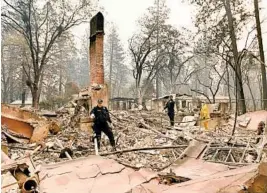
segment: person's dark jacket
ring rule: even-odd
[[[167,103],[165,107],[164,106],[164,110],[167,109],[168,109],[168,113],[174,113],[174,109],[175,101],[174,103],[173,99],[170,99]]]
[[[111,123],[111,121],[108,109],[106,107],[102,106],[102,107],[97,106],[95,107],[91,110],[90,114],[94,114],[95,115],[94,122],[95,123],[99,124],[101,123],[105,123],[107,121]]]

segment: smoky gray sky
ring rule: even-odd
[[[147,8],[153,5],[155,0],[100,0],[99,2],[101,6],[103,6],[107,12],[106,16],[107,20],[112,21],[118,26],[121,38],[124,42],[127,41],[137,28],[136,21],[145,13]],[[186,4],[181,2],[181,0],[166,0],[166,4],[170,9],[170,17],[168,23],[169,23],[177,27],[183,27],[192,28],[193,26],[191,18],[193,16],[192,11],[192,7]]]
[[[127,41],[137,29],[136,21],[144,14],[149,6],[152,6],[155,0],[99,0],[99,7],[103,7],[105,11],[104,14],[106,20],[115,24],[118,28],[118,32],[123,44],[126,49],[127,47]],[[193,6],[188,4],[183,0],[166,0],[166,4],[170,9],[170,15],[168,23],[178,28],[183,27],[193,30],[195,29],[193,23],[195,15]],[[81,25],[73,29],[73,32],[78,43],[80,42],[82,37],[86,32],[87,25]],[[267,19],[267,5],[267,0],[263,0],[260,5],[263,9],[261,11],[261,19]],[[267,20],[266,21],[262,26],[264,45],[265,51],[267,51]],[[239,48],[242,49],[244,45],[244,41],[239,41]],[[251,29],[249,27],[244,30],[244,38],[246,38],[247,31]],[[251,6],[253,9],[253,3]]]
[[[127,47],[127,42],[129,38],[130,38],[137,28],[136,24],[138,19],[145,13],[147,8],[153,5],[154,0],[99,0],[99,7],[103,7],[105,11],[104,14],[106,20],[113,23],[117,26],[119,35],[125,47]],[[168,23],[173,25],[177,27],[185,27],[191,29],[195,26],[191,23],[194,21],[190,18],[194,18],[192,7],[186,4],[181,2],[181,0],[166,0],[166,4],[170,9],[170,17]],[[85,32],[87,25],[81,25],[72,30],[76,38],[80,39]]]

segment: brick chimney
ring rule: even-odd
[[[108,94],[108,88],[104,81],[104,66],[103,62],[104,62],[103,58],[104,52],[103,46],[104,40],[104,18],[101,12],[99,12],[91,19],[90,24],[90,46],[89,50],[90,54],[90,87],[91,105],[93,106],[97,105],[97,100],[102,98],[103,102],[104,100],[103,105],[108,106],[109,99]]]
[[[90,49],[89,47],[90,55],[90,85],[98,84],[99,85],[103,85],[104,83],[104,72],[103,55],[104,49],[103,51],[104,31],[104,18],[101,12],[99,12],[91,19],[90,24]]]

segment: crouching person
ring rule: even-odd
[[[96,136],[97,140],[98,149],[100,149],[101,133],[103,132],[108,136],[110,143],[113,148],[113,151],[116,151],[115,144],[114,136],[112,131],[108,123],[108,122],[111,123],[111,119],[110,118],[108,109],[102,105],[103,101],[102,99],[99,99],[96,107],[94,107],[90,113],[91,117],[94,118],[94,122],[93,129],[95,133],[95,138]]]

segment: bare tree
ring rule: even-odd
[[[224,0],[224,5],[226,13],[228,20],[229,31],[231,40],[231,44],[233,53],[233,56],[235,64],[235,68],[237,87],[239,97],[238,98],[241,105],[241,112],[244,114],[246,111],[245,97],[242,83],[241,64],[239,57],[237,46],[236,31],[235,33],[234,22],[233,17],[231,9],[230,0]]]
[[[151,38],[152,34],[156,31],[153,28],[150,33],[146,37],[142,37],[134,36],[129,40],[129,49],[133,58],[134,62],[133,76],[135,80],[135,84],[137,92],[138,104],[142,105],[143,96],[145,92],[147,86],[145,84],[145,88],[142,89],[142,79],[144,75],[145,77],[146,70],[148,71],[148,75],[146,76],[147,84],[148,86],[149,84],[148,83],[152,82],[153,79],[158,71],[157,70],[156,65],[152,65],[152,67],[147,61],[149,56],[152,52],[156,50],[156,45],[155,45],[151,42]]]
[[[210,93],[212,97],[212,101],[209,96],[209,95],[202,91],[203,90],[197,89],[191,89],[191,91],[195,92],[202,95],[208,99],[209,103],[215,103],[216,101],[216,96],[220,88],[221,84],[221,83],[226,72],[226,71],[224,68],[222,75],[216,67],[216,65],[213,65],[211,69],[209,70],[209,74],[207,75],[209,80],[208,82],[209,82],[208,84],[201,81],[197,75],[197,80],[199,84],[203,86],[205,88],[207,88]],[[214,70],[215,74],[215,76],[213,75],[212,77],[212,70]]]
[[[164,53],[165,52],[166,53],[165,58],[164,64],[162,70],[160,70],[159,75],[164,85],[164,86],[168,91],[169,92],[174,93],[176,88],[176,85],[182,74],[185,66],[193,57],[192,54],[187,51],[188,46],[189,48],[188,41],[191,41],[190,40],[185,34],[189,32],[185,30],[178,30],[172,26],[170,25],[163,25],[162,27],[164,30],[160,35],[161,42],[162,46],[160,47],[160,51]]]
[[[247,24],[252,17],[251,10],[247,9],[247,1],[236,0],[232,1],[228,0],[220,0],[216,1],[202,0],[196,0],[193,2],[199,6],[200,10],[196,18],[197,22],[196,23],[200,31],[208,32],[207,36],[208,42],[214,48],[210,50],[212,52],[216,50],[224,49],[224,57],[228,62],[229,66],[231,66],[235,72],[239,106],[240,106],[241,113],[245,113],[246,111],[244,89],[243,90],[241,69],[242,59],[242,50],[240,53],[237,48],[237,42],[243,27]]]
[[[48,61],[48,55],[58,38],[71,28],[82,23],[87,21],[90,14],[91,2],[81,0],[76,3],[65,1],[55,1],[49,0],[42,6],[33,0],[16,0],[11,3],[9,0],[4,0],[4,5],[2,8],[2,20],[3,24],[8,25],[18,32],[22,34],[25,39],[30,50],[31,62],[29,65],[23,66],[27,79],[27,84],[31,91],[33,106],[38,109],[38,107],[40,96],[40,90],[42,82],[42,75]]]
[[[174,55],[174,51],[180,49],[178,48],[182,45],[178,37],[180,33],[171,26],[166,24],[166,21],[168,18],[169,9],[165,5],[165,0],[161,1],[155,1],[154,6],[149,7],[147,13],[139,21],[139,25],[141,28],[140,32],[133,36],[129,41],[129,49],[134,63],[133,70],[133,76],[135,80],[135,84],[137,93],[138,103],[142,104],[144,94],[145,94],[147,89],[152,86],[154,81],[156,77],[159,77],[160,73],[168,61],[171,62],[169,66],[173,65],[173,59],[170,58],[178,57],[176,52]],[[160,90],[156,87],[156,94]],[[158,81],[156,81],[156,85],[158,86]]]
[[[257,32],[257,36],[259,48],[261,64],[261,69],[262,83],[262,87],[263,99],[264,109],[267,110],[267,86],[266,73],[265,60],[263,44],[262,39],[261,25],[259,13],[259,9],[258,0],[254,0],[254,7],[256,23]]]

